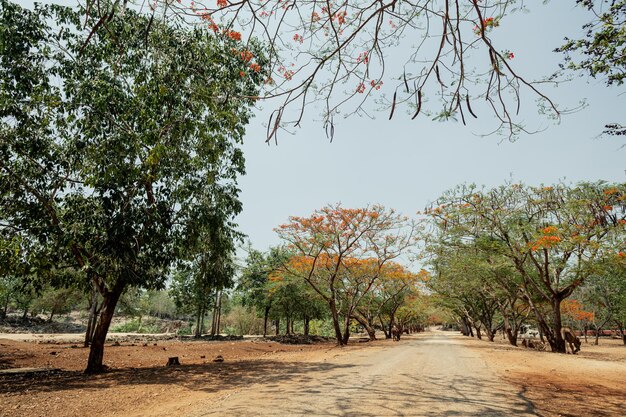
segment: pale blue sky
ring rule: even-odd
[[[244,210],[237,219],[242,231],[247,234],[255,248],[264,249],[279,242],[272,229],[292,215],[306,215],[328,203],[341,202],[346,208],[378,203],[394,208],[407,215],[413,215],[447,189],[465,181],[495,187],[510,178],[530,184],[553,183],[563,180],[571,182],[601,180],[625,182],[626,149],[619,150],[625,139],[597,138],[607,121],[625,122],[626,95],[620,95],[626,89],[606,88],[601,80],[594,80],[584,76],[548,92],[560,104],[573,106],[585,98],[589,106],[575,114],[563,117],[559,126],[532,116],[526,121],[529,127],[548,127],[543,133],[521,136],[515,143],[503,142],[497,137],[479,137],[474,133],[484,133],[491,122],[484,115],[469,128],[454,122],[438,123],[422,117],[412,121],[403,113],[397,113],[392,122],[387,120],[387,113],[377,115],[377,119],[355,118],[338,121],[334,142],[330,144],[320,124],[310,120],[291,136],[282,134],[278,146],[264,144],[266,113],[261,112],[249,127],[244,149],[247,163],[247,175],[240,180]],[[574,0],[532,6],[532,12],[507,18],[492,36],[498,43],[515,52],[514,63],[522,74],[539,77],[556,71],[561,57],[551,51],[561,45],[564,36],[580,36],[582,23],[589,17],[583,10],[574,7]],[[307,120],[319,118],[315,111],[310,111]],[[525,106],[535,105],[531,99]]]

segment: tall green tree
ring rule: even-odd
[[[120,2],[99,2],[104,17],[65,7],[37,5],[32,11],[5,0],[0,0],[0,220],[33,244],[23,249],[23,259],[34,276],[53,267],[69,266],[82,272],[102,296],[103,303],[93,337],[86,372],[101,372],[105,338],[119,297],[127,286],[162,288],[170,267],[182,247],[193,247],[202,234],[197,231],[219,209],[230,219],[241,210],[236,179],[244,170],[244,159],[239,146],[250,115],[249,108],[263,78],[264,58],[254,41],[244,46],[237,39],[198,28],[182,28],[127,9],[124,13],[113,13]]]

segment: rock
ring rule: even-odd
[[[224,359],[222,355],[217,355],[213,360],[213,362],[224,362]]]

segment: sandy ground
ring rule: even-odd
[[[38,344],[0,339],[0,368],[35,367],[59,368],[63,370],[41,374],[0,375],[0,416],[44,416],[48,417],[94,415],[150,416],[243,416],[250,415],[399,416],[532,415],[555,416],[622,416],[626,394],[626,348],[614,342],[597,347],[583,345],[583,355],[560,355],[526,350],[464,337],[452,332],[427,332],[407,337],[397,343],[386,340],[340,348],[327,344],[296,346],[264,341],[210,342],[163,341],[107,347],[104,361],[113,369],[108,373],[90,378],[81,373],[88,351],[68,344]],[[169,356],[178,356],[183,364],[179,367],[163,367]],[[226,358],[223,363],[211,362],[217,354]]]
[[[543,416],[626,416],[626,348],[621,340],[602,339],[599,346],[583,343],[581,352],[576,355],[566,355],[515,348],[508,345],[504,342],[492,343],[466,338],[462,343],[476,351],[480,351],[482,356],[497,372],[500,377],[521,389],[525,396],[535,404]]]

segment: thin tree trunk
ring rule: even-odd
[[[206,312],[207,307],[203,305],[202,310],[200,323],[199,332],[199,336],[197,337],[201,337],[204,331],[204,322],[207,311]]]
[[[277,337],[280,333],[280,319],[276,319],[275,322],[275,334]]]
[[[195,338],[199,338],[201,334],[200,327],[201,316],[202,308],[203,307],[199,306],[198,307],[196,314],[196,324],[195,328],[194,335]]]
[[[309,336],[310,324],[310,319],[309,317],[305,315],[304,320],[304,336],[307,337]]]
[[[266,337],[267,333],[267,328],[269,316],[270,308],[269,304],[268,306],[265,307],[264,317],[264,321],[263,336]]]
[[[387,330],[383,321],[382,317],[379,315],[378,317],[382,328],[386,339],[390,339],[391,338],[390,333],[391,332],[387,332]]]
[[[217,335],[221,334],[220,333],[221,321],[221,307],[222,293],[220,290],[218,293],[218,299],[217,304],[218,302],[217,309]]]
[[[481,336],[480,326],[476,325],[475,324],[476,335],[478,339],[482,340],[482,334]]]

